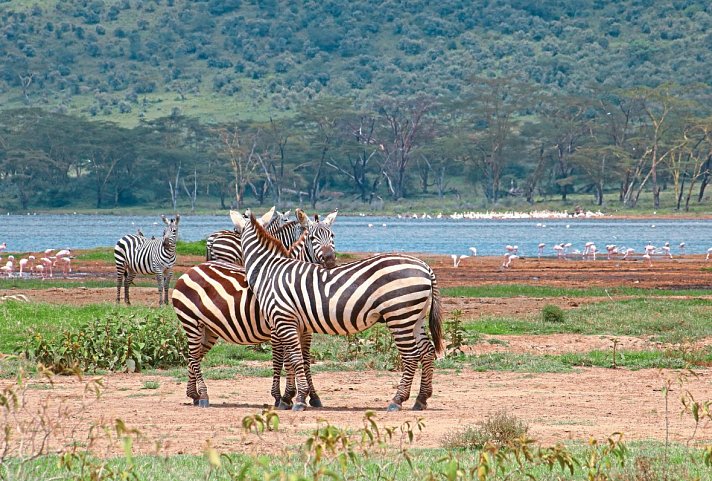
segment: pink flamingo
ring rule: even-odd
[[[14,265],[12,260],[8,260],[5,266],[0,267],[0,271],[4,272],[7,276],[8,278],[11,277],[14,270]]]
[[[27,258],[21,258],[18,264],[19,264],[19,277],[23,277],[23,272],[29,261]]]
[[[553,246],[553,250],[557,253],[557,258],[565,258],[565,250],[563,242],[562,244],[558,244]]]
[[[0,252],[1,252],[7,248],[6,242],[2,242],[4,243],[0,244]]]
[[[506,253],[504,256],[504,261],[502,265],[503,268],[509,268],[511,264],[512,260],[517,259],[519,256],[517,254],[511,253]]]
[[[712,248],[708,248],[707,250],[707,254],[705,260],[705,261],[709,261],[710,257],[711,255],[712,257]]]
[[[627,248],[626,250],[625,248],[624,254],[622,258],[624,261],[630,255],[632,255],[635,251],[635,249],[631,248]]]
[[[69,257],[58,257],[55,262],[59,262],[60,264],[60,268],[64,277],[66,277],[68,273],[72,272],[71,271],[71,264],[70,266],[71,258]]]
[[[597,247],[596,248],[595,244],[591,244],[588,249],[589,256],[590,254],[595,262],[596,259]]]
[[[644,259],[648,261],[649,268],[650,267],[652,267],[652,258],[650,253],[646,250],[646,253],[642,255],[643,259]]]
[[[671,249],[670,244],[669,242],[665,242],[664,246],[662,248],[663,254],[667,256],[672,259],[673,257],[671,253]]]
[[[610,260],[612,255],[618,254],[618,250],[616,245],[606,245],[607,255],[607,259]]]
[[[67,257],[71,256],[71,250],[69,249],[62,249],[55,254],[55,257],[59,258],[63,257]]]
[[[49,272],[49,277],[53,277],[53,262],[52,258],[44,257],[40,259],[40,261],[44,267],[43,271],[45,272],[45,277],[47,272]]]

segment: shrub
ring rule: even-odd
[[[461,430],[445,437],[443,443],[445,448],[450,449],[456,448],[475,449],[481,449],[488,443],[499,448],[511,445],[518,439],[527,434],[528,430],[528,425],[513,415],[507,414],[504,410],[492,415],[488,415],[487,418],[476,426],[466,426]]]
[[[561,323],[565,321],[565,315],[563,310],[559,307],[551,304],[546,304],[542,309],[542,318],[545,323]]]
[[[55,373],[66,373],[78,369],[85,371],[95,371],[100,368],[112,371],[131,371],[147,368],[163,368],[185,364],[187,349],[187,342],[184,333],[175,316],[157,312],[144,317],[134,314],[114,313],[103,318],[91,320],[85,324],[55,336],[46,336],[31,329],[23,347],[25,354],[32,360],[42,364]]]

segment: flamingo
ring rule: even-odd
[[[607,259],[610,260],[612,255],[614,255],[618,253],[618,250],[616,245],[606,245],[607,255]]]
[[[23,272],[29,261],[29,259],[27,258],[21,258],[19,261],[19,277],[23,277]]]
[[[71,272],[71,264],[70,266],[71,258],[69,257],[60,257],[54,262],[60,262],[60,267],[64,277],[66,277],[69,272]]]
[[[0,267],[0,271],[4,272],[7,276],[8,278],[13,276],[12,275],[14,268],[13,261],[7,261],[5,265],[5,266]]]
[[[644,255],[643,253],[643,259],[647,260],[648,262],[649,267],[652,267],[652,261],[651,254],[646,251]]]
[[[686,244],[685,242],[681,242],[679,245],[680,253],[681,257],[685,252],[685,248]]]
[[[562,244],[558,244],[553,246],[553,250],[555,250],[557,255],[557,258],[565,258],[564,246],[563,242]]]
[[[44,267],[43,271],[46,272],[44,273],[49,272],[49,277],[53,277],[53,265],[54,263],[52,259],[47,257],[42,257],[40,261]]]
[[[539,243],[538,246],[538,258],[540,258],[542,254],[543,255],[546,244],[544,243]],[[556,249],[556,246],[553,248]]]
[[[455,268],[459,267],[461,260],[470,256],[466,255],[456,255],[454,254],[450,256],[453,260],[453,265]]]
[[[0,252],[1,252],[7,248],[6,242],[2,242],[4,243],[0,244]]]
[[[705,260],[706,261],[708,261],[712,255],[712,248],[708,248],[707,250],[707,254]]]
[[[672,259],[673,257],[670,251],[670,244],[669,242],[665,242],[664,246],[662,248],[663,254],[667,256]]]
[[[516,254],[510,253],[508,253],[504,255],[504,261],[502,265],[503,268],[509,268],[511,264],[512,260],[517,259],[519,256]]]
[[[35,269],[42,277],[43,278],[45,277],[45,273],[44,272],[45,266],[42,264],[40,264],[36,266]]]
[[[59,251],[55,254],[55,256],[56,258],[67,257],[71,256],[71,250],[69,249],[63,249]]]
[[[644,248],[646,254],[651,255],[653,255],[656,248],[655,247],[650,241]]]
[[[584,259],[589,255],[590,251],[590,247],[594,245],[594,243],[590,241],[585,243],[584,249],[582,253],[582,258],[584,258]]]
[[[594,262],[596,259],[597,248],[594,243],[593,245],[589,246],[589,250],[588,251],[590,255],[592,255]]]
[[[469,250],[474,258],[475,257],[477,256],[477,248],[475,247],[469,247]]]
[[[635,251],[636,250],[632,248],[628,248],[624,250],[624,254],[622,258],[624,261],[630,255],[632,255]]]

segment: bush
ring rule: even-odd
[[[156,312],[144,317],[133,314],[115,313],[100,319],[95,319],[72,330],[66,330],[59,335],[46,337],[39,332],[31,329],[23,347],[24,353],[32,360],[42,364],[55,373],[66,373],[79,369],[83,371],[94,371],[101,369],[132,372],[147,368],[164,368],[186,364],[187,342],[184,333],[175,316],[160,312]]]
[[[565,321],[565,314],[563,310],[559,307],[555,305],[547,304],[542,309],[542,318],[545,323],[561,323]]]
[[[528,430],[528,425],[514,416],[502,411],[490,416],[476,426],[467,426],[461,430],[445,437],[443,443],[445,448],[450,449],[456,448],[475,449],[480,449],[489,443],[499,448],[514,444],[516,440],[527,434]]]

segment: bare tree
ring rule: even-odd
[[[229,160],[232,171],[235,193],[236,208],[241,209],[243,204],[246,187],[257,177],[257,171],[261,164],[261,159],[256,151],[260,132],[259,131],[248,134],[243,134],[239,128],[236,126],[231,129],[225,127],[218,129],[221,144],[220,153]]]

